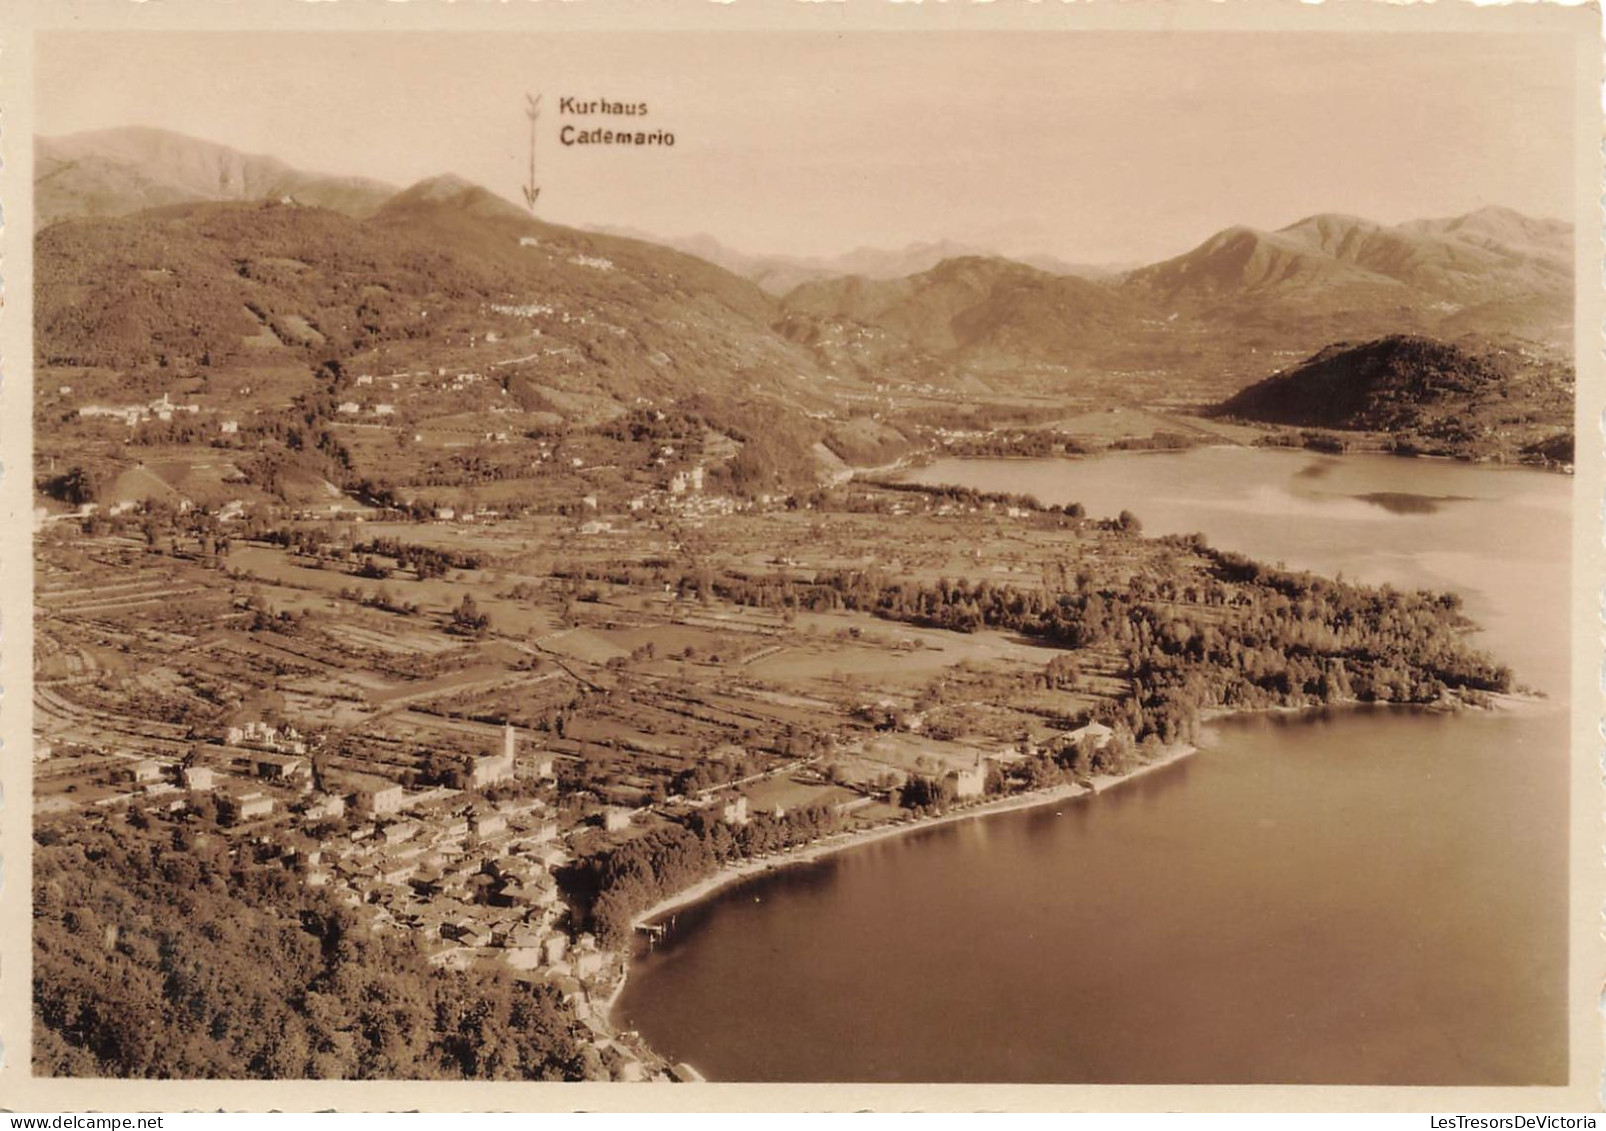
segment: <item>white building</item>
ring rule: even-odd
[[[128,771],[129,780],[139,783],[153,782],[161,779],[161,765],[153,759],[144,759],[135,763]]]
[[[501,752],[494,755],[484,755],[473,759],[469,767],[468,788],[483,789],[490,786],[513,780],[515,775],[516,753],[516,732],[510,723],[504,726],[503,740]]]
[[[306,751],[306,744],[294,727],[286,726],[282,731],[262,721],[252,720],[241,726],[230,726],[225,733],[225,745],[240,746],[286,754],[303,755]]]
[[[507,822],[505,816],[498,812],[475,810],[469,817],[470,834],[477,841],[482,842],[503,834],[507,831]]]
[[[274,803],[271,797],[258,793],[248,793],[236,797],[233,804],[234,824],[242,823],[269,815],[273,810]]]
[[[1065,741],[1070,744],[1079,744],[1084,738],[1090,738],[1094,744],[1094,749],[1102,749],[1104,745],[1110,741],[1114,732],[1109,726],[1095,722],[1090,722],[1079,729],[1068,732],[1065,736]]]
[[[346,802],[344,798],[336,795],[320,795],[311,802],[304,811],[305,818],[309,821],[317,821],[337,819],[344,815],[346,808]]]
[[[986,771],[985,765],[979,761],[975,766],[958,771],[955,776],[955,796],[959,799],[970,799],[979,798],[985,795]]]
[[[378,815],[400,811],[405,805],[405,796],[401,785],[381,778],[368,778],[359,782],[352,794],[358,810],[369,814]]]
[[[743,795],[727,801],[721,809],[721,819],[730,825],[741,825],[747,823],[749,816],[747,796]]]

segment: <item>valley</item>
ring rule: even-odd
[[[922,478],[919,467],[947,457],[1051,457],[1077,467],[1203,447],[1359,447],[1568,469],[1572,429],[1570,227],[1498,210],[1393,227],[1322,215],[1272,233],[1236,228],[1152,267],[1078,273],[965,252],[890,278],[810,271],[784,293],[688,253],[638,238],[548,224],[481,187],[444,175],[402,189],[305,173],[168,134],[49,141],[40,160],[34,393],[36,982],[37,1072],[147,1076],[696,1079],[611,1014],[642,918],[686,888],[971,810],[1079,795],[1178,758],[1218,714],[1363,703],[1471,713],[1526,691],[1503,657],[1482,652],[1458,592],[1347,581],[1268,564],[1180,529],[1145,536],[1142,510]],[[229,983],[193,972],[215,938],[227,939]],[[251,937],[268,938],[280,960],[253,971],[240,955]],[[247,1019],[254,1009],[296,1036],[270,1049]],[[163,921],[175,898],[201,928]]]

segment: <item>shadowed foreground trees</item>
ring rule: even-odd
[[[155,823],[147,833],[128,827],[74,832],[71,843],[41,832],[35,860],[34,1070],[40,1074],[156,1078],[583,1079],[598,1069],[594,1053],[579,1040],[574,1015],[553,987],[520,984],[501,973],[433,969],[410,941],[370,933],[357,917],[279,865],[239,864],[220,843],[165,844],[171,828]]]
[[[804,845],[842,830],[842,819],[830,806],[816,804],[799,807],[779,817],[761,812],[743,825],[731,826],[708,811],[694,815],[687,826],[667,826],[581,861],[566,876],[566,886],[583,902],[590,903],[589,921],[603,944],[616,946],[628,938],[634,916],[663,898],[712,875],[723,864]]]

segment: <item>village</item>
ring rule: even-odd
[[[54,518],[40,528],[34,804],[42,826],[131,822],[216,838],[242,866],[280,868],[360,914],[372,932],[412,939],[438,967],[503,966],[517,978],[555,985],[589,1033],[614,1079],[692,1078],[609,1024],[606,1007],[624,980],[629,948],[601,944],[562,882],[567,869],[658,828],[715,820],[733,829],[807,810],[827,812],[841,837],[916,821],[898,791],[914,774],[948,781],[954,808],[982,804],[1035,757],[1086,737],[1108,742],[1110,728],[1086,720],[1087,708],[1121,685],[1118,670],[1089,663],[1083,692],[1045,690],[1040,673],[1057,651],[987,631],[966,636],[849,613],[757,608],[719,596],[703,581],[653,582],[680,556],[706,574],[745,562],[785,574],[841,560],[861,561],[879,512],[930,516],[927,535],[902,547],[930,576],[978,564],[957,559],[945,526],[985,523],[995,534],[984,569],[1022,575],[1053,540],[1085,540],[1014,504],[969,503],[865,487],[854,504],[826,514],[756,502],[726,508],[694,469],[676,473],[645,507],[623,510],[615,538],[598,538],[589,505],[572,516],[507,522],[355,522],[349,525],[200,506],[172,516],[165,535],[149,537],[150,511]],[[697,541],[701,524],[726,521],[717,551]]]

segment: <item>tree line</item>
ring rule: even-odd
[[[1263,565],[1245,557],[1212,549],[1200,539],[1171,539],[1173,549],[1203,557],[1203,574],[1133,575],[1122,584],[1063,569],[1064,586],[1027,587],[965,578],[927,582],[895,579],[878,570],[825,570],[810,578],[703,571],[683,576],[678,587],[690,592],[706,586],[715,596],[741,604],[822,611],[840,609],[867,612],[885,619],[968,633],[987,628],[1019,632],[1071,650],[1102,649],[1122,657],[1131,692],[1126,698],[1101,703],[1099,722],[1124,721],[1138,740],[1153,734],[1165,743],[1187,738],[1205,709],[1304,706],[1343,701],[1429,703],[1451,690],[1475,693],[1510,690],[1513,673],[1464,642],[1469,625],[1456,595],[1357,585]]]
[[[602,944],[616,946],[627,940],[635,917],[655,903],[706,878],[726,863],[798,847],[842,830],[842,816],[830,805],[816,804],[791,809],[782,816],[762,812],[753,814],[745,824],[733,825],[722,820],[717,812],[698,811],[683,824],[667,825],[625,843],[582,859],[563,876],[564,884],[588,910],[587,919]]]

